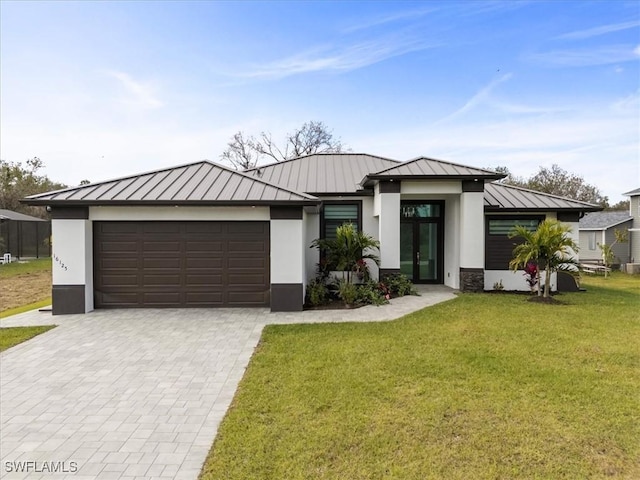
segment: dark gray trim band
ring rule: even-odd
[[[481,268],[470,268],[460,267],[460,272],[471,273],[484,273],[485,269]]]
[[[580,212],[557,212],[557,220],[563,222],[579,222],[580,218]]]
[[[381,278],[385,275],[392,275],[401,273],[399,268],[396,269],[394,268],[380,268],[379,271],[379,277]]]
[[[56,206],[52,206],[47,208],[50,210],[52,219],[89,219],[89,207],[87,206],[70,207]]]
[[[484,192],[484,180],[462,180],[462,192]]]
[[[52,315],[78,314],[85,314],[85,285],[53,285],[52,290]]]
[[[401,182],[397,181],[380,181],[379,186],[380,184],[380,193],[400,193],[401,191]]]
[[[303,217],[303,211],[302,207],[298,206],[270,206],[270,219],[292,219],[301,220]]]
[[[300,284],[271,284],[271,312],[303,311],[303,284],[299,283]]]

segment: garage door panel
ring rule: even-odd
[[[154,274],[150,275],[143,275],[142,279],[144,286],[169,286],[177,288],[181,287],[181,280],[180,275],[157,275]]]
[[[105,252],[127,252],[136,251],[137,246],[136,242],[128,241],[106,241],[101,249]]]
[[[263,235],[268,232],[268,223],[264,222],[228,222],[228,233],[233,235],[242,234],[254,234]]]
[[[179,269],[181,263],[179,258],[175,256],[170,257],[158,256],[154,257],[144,258],[142,263],[143,263],[145,269],[163,269],[168,268],[175,269]]]
[[[94,222],[94,277],[96,307],[110,307],[269,306],[269,222]]]
[[[231,256],[227,259],[228,261],[228,266],[230,269],[241,268],[256,268],[262,270],[266,269],[266,259],[262,256],[245,256],[239,257],[235,256]]]
[[[128,307],[126,306],[134,307],[139,305],[139,295],[136,293],[125,293],[127,292],[111,293],[108,294],[96,292],[95,300],[102,306],[109,306]]]
[[[175,234],[180,234],[182,229],[182,222],[138,222],[141,226],[140,233],[147,234],[164,234],[168,233]]]
[[[245,252],[264,252],[264,244],[259,241],[230,241],[228,246],[228,250],[230,253]]]
[[[219,241],[209,240],[200,240],[196,241],[186,241],[186,251],[188,254],[209,253],[218,253],[223,251],[223,242]]]
[[[126,275],[108,274],[108,273],[103,276],[103,280],[102,284],[105,286],[115,286],[119,285],[126,286],[136,286],[138,283],[138,275]]]
[[[143,294],[142,302],[144,306],[150,306],[148,307],[159,306],[173,306],[180,305],[181,303],[180,293],[174,292],[151,292]]]
[[[100,266],[102,270],[111,269],[130,269],[137,270],[139,263],[137,258],[123,258],[119,256],[117,257],[103,257],[100,261]]]
[[[224,285],[223,278],[222,274],[217,274],[197,275],[189,274],[186,279],[186,285],[193,286],[204,286],[208,285],[218,287]]]
[[[207,257],[190,257],[186,259],[186,267],[189,271],[196,270],[202,268],[210,268],[219,269],[223,268],[224,260],[222,256],[218,255],[217,256]]]

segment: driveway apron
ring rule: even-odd
[[[0,478],[134,479],[169,478],[196,480],[220,424],[265,326],[271,323],[290,323],[389,320],[426,306],[455,297],[451,289],[433,288],[420,296],[394,300],[390,306],[363,308],[351,311],[316,311],[280,314],[269,313],[267,309],[164,309],[100,310],[86,315],[52,316],[48,313],[31,312],[2,320],[2,326],[54,324],[58,327],[0,354]]]

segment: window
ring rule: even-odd
[[[405,219],[414,218],[427,218],[440,217],[440,204],[432,203],[413,203],[405,202],[401,207],[401,217]]]
[[[323,211],[321,229],[321,233],[323,238],[331,239],[335,238],[336,230],[338,227],[345,223],[352,223],[357,230],[361,229],[361,225],[360,212],[361,208],[360,203],[339,203],[334,204],[324,204]]]
[[[493,219],[489,220],[489,235],[509,235],[514,230],[515,226],[522,226],[532,233],[536,230],[540,221],[538,218],[526,219],[520,218],[518,219]]]
[[[544,216],[525,216],[515,215],[511,216],[501,215],[487,216],[485,227],[485,270],[508,270],[511,258],[512,260],[514,247],[523,241],[520,237],[509,238],[509,235],[517,224],[532,232],[536,230],[540,222],[544,220]]]
[[[589,250],[596,250],[596,232],[588,232],[588,246]]]

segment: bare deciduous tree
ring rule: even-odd
[[[317,121],[311,121],[305,123],[292,133],[287,134],[283,145],[279,146],[273,139],[271,133],[262,131],[257,138],[253,136],[247,136],[242,132],[237,132],[228,144],[226,149],[220,156],[221,160],[229,163],[238,169],[247,169],[255,167],[261,159],[269,158],[277,162],[305,155],[320,153],[338,153],[346,150],[340,139],[333,138],[333,134],[323,122]]]

